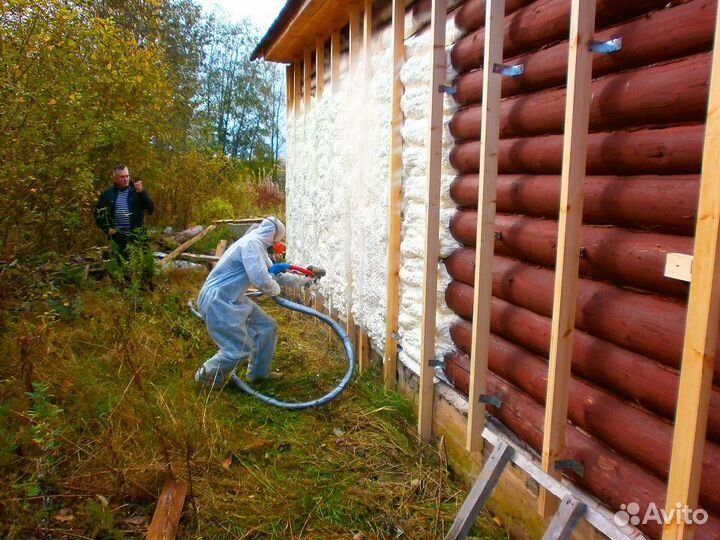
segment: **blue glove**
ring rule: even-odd
[[[289,270],[290,266],[290,264],[286,263],[274,263],[269,269],[269,273],[276,275]]]

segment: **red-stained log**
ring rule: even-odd
[[[565,0],[538,0],[532,4],[505,17],[503,45],[503,58],[511,57],[530,50],[539,48],[559,40],[566,40],[569,34],[570,12],[570,3]],[[667,0],[634,0],[630,2],[623,0],[598,0],[596,14],[596,28],[600,29],[652,10],[662,8],[667,4]],[[452,64],[456,71],[461,72],[479,67],[482,61],[484,48],[484,28],[471,33],[457,41],[451,53]]]
[[[589,176],[585,178],[584,192],[583,223],[648,228],[689,235],[694,233],[699,187],[699,177],[695,175],[681,176]],[[497,184],[497,211],[541,217],[556,218],[559,212],[560,176],[500,175]],[[458,176],[450,186],[450,195],[456,204],[462,207],[476,208],[478,195],[478,174]]]
[[[637,403],[669,420],[673,420],[675,416],[679,376],[678,372],[644,356],[631,352],[575,329],[573,344],[572,363],[573,372],[615,393],[631,402]],[[491,331],[496,334],[545,358],[549,353],[551,319],[493,297],[491,307]],[[472,323],[462,318],[450,328],[450,334],[455,345],[463,352],[471,354]],[[708,439],[720,443],[720,388],[714,386],[711,396],[708,425]]]
[[[590,334],[608,341],[628,350],[650,357],[676,369],[680,366],[685,322],[686,308],[681,302],[622,289],[608,284],[580,278],[578,285],[576,327]],[[554,272],[532,266],[497,255],[493,261],[493,295],[547,317],[552,315]],[[457,282],[446,290],[446,299],[453,302],[453,311],[466,318],[472,318],[473,291],[472,286]],[[467,279],[467,269],[446,265],[451,276],[456,279]],[[714,382],[720,385],[720,372],[716,363]],[[458,278],[458,269],[463,276]]]
[[[601,390],[577,378],[571,378],[568,390],[568,419],[584,430],[663,479],[667,479],[669,468],[673,434],[673,427],[671,423],[651,413],[630,405],[605,390]],[[547,384],[547,365],[545,361],[510,342],[493,334],[490,338],[489,369],[495,374],[526,392],[538,403],[544,404]],[[703,506],[716,512],[720,511],[720,446],[708,441],[705,448],[702,471],[701,500]]]
[[[681,5],[653,12],[640,18],[596,33],[594,38],[600,42],[622,36],[624,49],[611,55],[595,55],[593,59],[593,77],[598,77],[622,70],[637,68],[710,50],[714,33],[716,0],[695,0]],[[524,73],[520,78],[504,77],[502,85],[502,96],[506,97],[564,85],[566,79],[568,51],[567,40],[557,45],[506,60],[507,65],[524,64]],[[457,91],[454,97],[458,104],[480,103],[482,95],[482,68],[459,75],[455,82]],[[658,36],[663,36],[663,47],[658,47]]]
[[[633,501],[640,505],[640,515],[644,515],[647,507],[653,502],[658,508],[663,508],[666,486],[660,479],[611,451],[593,438],[572,425],[568,425],[566,458],[575,460],[584,465],[584,476],[581,478],[573,474],[569,474],[574,484],[583,487],[614,510],[620,509],[620,505]],[[501,408],[488,407],[490,413],[511,429],[517,436],[539,452],[542,447],[542,428],[544,421],[544,409],[528,395],[494,374],[488,373],[488,393],[501,399],[503,403]],[[461,380],[460,373],[464,371],[466,380],[469,367],[469,357],[458,353],[446,355],[446,370],[451,378]],[[712,514],[707,523],[697,529],[695,539],[707,540],[720,538],[720,522]],[[639,526],[643,532],[654,538],[660,538],[662,528],[654,523]],[[467,387],[459,389],[467,393]]]
[[[630,231],[619,228],[583,226],[581,241],[583,252],[580,262],[580,274],[663,294],[683,298],[687,297],[688,283],[663,276],[667,253],[681,253],[693,255],[693,239],[689,237]],[[495,253],[515,258],[531,263],[554,268],[556,260],[557,221],[541,220],[515,215],[497,214],[496,219],[496,230],[503,235],[495,240]],[[450,221],[450,231],[454,238],[467,246],[476,246],[477,210],[459,210]]]
[[[608,133],[593,133],[588,136],[587,175],[621,174],[626,175],[654,174],[699,174],[704,132],[704,124],[658,129],[650,129],[634,131],[620,131]],[[499,143],[499,173],[559,174],[561,170],[563,135],[550,135],[542,137],[515,139],[502,139]],[[450,152],[450,163],[460,173],[473,173],[478,171],[480,142],[473,141],[456,145]]]
[[[467,0],[457,11],[455,17],[455,24],[461,30],[467,33],[478,29],[484,26],[485,22],[486,4],[486,0]],[[530,4],[536,0],[506,0],[505,7],[505,14],[508,15]]]
[[[621,128],[679,123],[703,122],[707,113],[708,85],[711,57],[710,53],[703,53],[680,60],[632,71],[615,74],[594,81],[591,86],[590,131],[606,131]],[[566,100],[566,90],[562,88],[503,100],[501,105],[500,122],[500,136],[504,138],[559,133],[563,131]],[[477,105],[457,111],[448,125],[451,133],[456,140],[479,139],[481,126],[481,106]]]

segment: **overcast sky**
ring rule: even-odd
[[[210,13],[217,8],[225,12],[233,22],[243,18],[248,18],[252,20],[259,29],[262,34],[264,35],[285,4],[285,0],[199,0],[199,3],[203,8],[206,13]]]

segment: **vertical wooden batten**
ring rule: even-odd
[[[400,71],[405,59],[404,34],[405,4],[404,0],[393,0],[392,9],[392,40],[391,49],[393,56],[393,75],[391,93],[390,162],[389,185],[389,211],[388,254],[386,332],[384,358],[384,384],[386,389],[394,388],[396,380],[397,360],[399,299],[399,282],[401,227],[402,179],[402,138],[401,131],[403,120],[401,102],[403,87],[400,77]]]
[[[360,9],[359,5],[355,3],[351,3],[348,7],[349,25],[349,57],[350,67],[349,72],[352,78],[358,68],[358,65],[360,61],[363,36],[361,31],[360,16]]]
[[[292,64],[286,66],[286,117],[289,117],[292,112],[294,104],[294,75],[293,68]]]
[[[478,199],[477,207],[479,211],[476,233],[477,243],[475,263],[472,344],[469,383],[468,419],[466,438],[466,449],[471,452],[481,452],[483,443],[482,432],[485,422],[485,405],[479,400],[486,392],[486,380],[488,364],[492,286],[492,266],[495,238],[496,190],[498,171],[498,150],[502,75],[493,71],[492,66],[502,64],[505,0],[488,0],[486,7],[484,66],[491,66],[483,71],[483,94]]]
[[[365,76],[367,80],[370,80],[372,73],[372,12],[373,14],[372,6],[373,0],[365,0],[364,10],[363,37],[363,51],[365,71]]]
[[[340,30],[336,30],[331,33],[331,55],[330,60],[332,93],[336,94],[338,90],[340,69],[340,53],[341,55],[340,46]]]
[[[324,90],[325,76],[325,40],[321,37],[317,37],[316,40],[316,101],[320,101]]]
[[[304,99],[304,115],[309,112],[311,105],[311,92],[312,70],[312,51],[309,47],[304,50],[304,83],[303,87]]]
[[[300,114],[301,105],[302,89],[301,80],[302,82],[301,60],[297,60],[294,64],[294,85],[295,89],[294,106],[294,113],[296,117]]]
[[[571,370],[572,351],[578,278],[583,207],[583,187],[586,168],[587,144],[591,95],[592,55],[589,46],[594,32],[595,0],[572,0],[567,85],[560,207],[552,321],[542,459],[542,469],[555,478],[561,478],[561,473],[555,466],[556,462],[564,458],[567,421],[568,395]],[[539,497],[539,512],[544,516],[554,513],[558,506],[558,500],[542,488]]]
[[[666,503],[667,515],[679,506],[693,511],[697,510],[707,426],[708,412],[716,353],[720,307],[720,154],[717,150],[720,146],[720,39],[719,30],[720,4],[716,16],[716,29],[711,73],[708,110],[703,153],[698,213],[695,236],[692,275],[690,286],[678,397]],[[691,538],[694,526],[675,519],[663,527],[663,540],[677,540]]]
[[[421,334],[420,383],[419,397],[418,430],[422,440],[429,441],[432,434],[432,418],[434,391],[434,369],[430,364],[435,358],[436,311],[437,305],[437,281],[439,258],[439,220],[442,154],[443,106],[443,96],[439,87],[445,82],[446,72],[445,28],[446,22],[446,0],[433,0],[431,10],[432,60],[432,70],[430,87],[430,117],[429,121],[426,198],[423,303],[423,314]]]

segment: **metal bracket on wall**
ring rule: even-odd
[[[597,54],[601,54],[605,55],[612,54],[622,51],[622,38],[616,38],[606,41],[590,41],[589,46],[589,50]]]
[[[457,88],[456,86],[448,85],[439,85],[438,90],[441,93],[452,95],[457,93]]]
[[[495,396],[485,394],[481,394],[479,398],[479,402],[487,404],[496,408],[501,408],[503,403],[502,400]]]
[[[503,232],[501,231],[496,231],[494,234],[494,239],[498,241],[503,239]]]
[[[497,64],[493,64],[493,73],[496,73],[506,77],[517,77],[521,76],[524,72],[524,64],[511,65],[505,65],[495,63]]]
[[[554,465],[555,469],[560,470],[569,470],[581,477],[585,476],[584,475],[584,468],[582,464],[575,460],[571,459],[564,460],[557,460]]]

